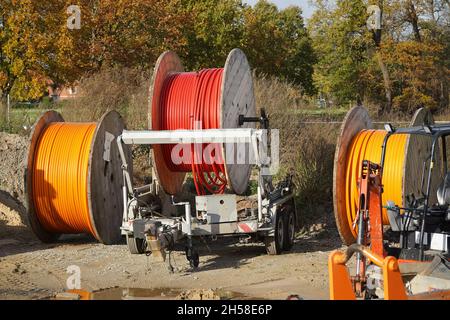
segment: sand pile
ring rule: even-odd
[[[28,137],[0,132],[0,216],[0,220],[9,225],[20,225],[26,222],[25,213],[25,191],[24,176],[26,167],[28,148]]]

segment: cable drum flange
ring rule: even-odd
[[[180,73],[185,71],[181,61],[176,53],[171,51],[167,51],[161,54],[156,63],[153,74],[150,89],[150,96],[148,115],[148,125],[150,130],[161,130],[162,126],[160,119],[160,113],[159,109],[162,89],[165,81],[167,77],[174,73]],[[166,193],[175,195],[181,192],[183,182],[186,174],[182,172],[174,172],[170,171],[164,159],[162,148],[162,145],[153,145],[151,154],[153,169],[159,184],[160,184]]]
[[[37,146],[39,138],[47,126],[48,124],[56,122],[64,122],[64,120],[58,112],[54,111],[48,111],[40,117],[32,128],[30,135],[30,141],[28,151],[27,167],[25,171],[25,179],[26,207],[28,215],[29,224],[36,236],[42,241],[46,243],[53,242],[59,238],[60,234],[48,232],[39,221],[38,214],[34,206],[32,188],[32,179],[34,160],[34,156]]]
[[[422,193],[421,186],[421,179],[423,164],[431,153],[431,138],[417,135],[409,135],[408,138],[406,147],[408,151],[403,172],[405,172],[403,179],[403,198],[410,194],[418,195]],[[437,203],[437,190],[442,177],[442,163],[439,161],[435,161],[431,181],[430,196],[429,200],[433,203]],[[429,109],[424,108],[420,108],[414,114],[410,124],[411,127],[415,126],[430,125],[434,125],[434,119]],[[439,160],[440,150],[439,143],[436,146],[435,154]],[[406,205],[405,201],[402,205]]]
[[[244,53],[239,49],[233,49],[228,56],[224,69],[224,75],[222,84],[221,119],[222,128],[239,128],[239,115],[243,115],[246,117],[255,117],[256,111],[253,81],[250,66]],[[243,194],[247,189],[251,171],[251,167],[248,154],[242,154],[243,150],[239,150],[230,156],[224,149],[227,176],[231,189],[238,194]],[[240,127],[247,128],[255,128],[255,123],[246,123]],[[246,159],[244,164],[239,163],[238,159]],[[246,151],[251,150],[247,147]]]
[[[97,239],[104,244],[114,244],[121,241],[120,227],[122,223],[122,216],[124,208],[122,193],[123,180],[122,163],[119,153],[116,138],[121,135],[125,127],[124,121],[118,112],[114,111],[110,111],[102,116],[97,125],[90,152],[88,171],[88,200],[91,218],[96,229]],[[132,177],[133,167],[131,152],[128,146],[122,144],[128,167],[128,171]]]

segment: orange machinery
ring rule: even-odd
[[[365,142],[364,150],[354,149],[359,137],[358,130],[365,130],[361,124],[352,129],[349,124],[368,122],[366,112],[359,107],[350,111],[344,123],[336,154],[334,183],[335,215],[339,233],[344,243],[349,246],[345,252],[335,251],[329,257],[330,299],[354,299],[358,298],[371,299],[450,299],[450,264],[449,260],[450,238],[450,172],[447,172],[447,158],[446,137],[450,135],[450,124],[435,125],[425,121],[420,125],[415,125],[409,128],[396,129],[391,125],[385,125],[382,141]],[[367,148],[380,149],[377,153],[381,160],[379,165],[367,157]],[[388,143],[391,137],[401,137],[408,137],[409,142],[400,146],[396,143]],[[346,264],[356,253],[356,262],[352,277]],[[339,169],[349,167],[350,162],[355,169],[351,171]],[[398,152],[385,152],[389,148],[398,149]],[[391,170],[393,164],[404,170]],[[400,157],[401,163],[388,157]],[[402,149],[406,152],[399,156]],[[360,165],[353,164],[356,160]],[[390,229],[389,236],[385,233]],[[396,189],[391,190],[394,184]]]

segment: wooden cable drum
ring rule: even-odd
[[[213,129],[247,127],[254,127],[254,123],[246,123],[239,127],[239,115],[253,118],[256,114],[255,107],[255,101],[251,71],[245,54],[240,49],[235,49],[230,52],[223,68],[206,69],[195,72],[185,72],[180,59],[174,52],[168,51],[162,54],[157,61],[153,75],[150,97],[149,116],[149,126],[150,130],[205,129]],[[213,154],[213,160],[211,165],[207,166],[203,163],[198,166],[193,165],[175,166],[171,160],[171,153],[173,146],[154,145],[152,149],[153,157],[153,167],[156,175],[156,179],[166,193],[174,195],[180,192],[187,172],[192,172],[198,194],[213,193],[222,193],[228,188],[239,194],[244,193],[247,188],[251,171],[251,166],[248,161],[240,162],[235,159],[248,159],[248,155],[239,154],[242,150],[238,148],[237,154],[229,154],[222,144],[218,148],[219,152]],[[198,157],[193,150],[193,158]],[[203,146],[203,151],[208,146]]]
[[[119,155],[116,139],[124,130],[124,123],[120,115],[114,111],[106,113],[98,123],[66,123],[61,115],[54,111],[47,111],[35,124],[31,134],[26,175],[27,210],[31,228],[39,239],[44,242],[53,242],[62,234],[89,233],[104,244],[114,244],[121,240],[120,228],[124,206],[122,196],[123,175],[121,167],[122,163]],[[124,146],[128,164],[131,164],[131,155],[128,149]]]
[[[387,132],[383,130],[375,130],[367,110],[362,107],[354,107],[347,114],[342,125],[340,135],[337,142],[334,165],[333,184],[333,195],[335,219],[339,233],[344,243],[349,245],[355,242],[357,234],[357,229],[352,227],[357,213],[359,196],[358,181],[361,174],[361,165],[363,160],[368,160],[377,163],[381,163],[382,145]],[[397,205],[404,207],[406,203],[406,196],[412,193],[420,196],[420,190],[423,164],[429,154],[431,147],[431,139],[421,136],[400,134],[391,136],[388,141],[383,172],[383,192],[382,199],[384,207],[387,201],[393,201]],[[415,114],[409,126],[416,126],[434,123],[431,114],[425,109],[419,109]],[[439,179],[433,179],[432,194],[433,196],[436,192]],[[386,209],[383,209],[383,224],[389,225]],[[440,170],[435,170],[436,175]]]

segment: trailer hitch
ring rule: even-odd
[[[187,243],[185,248],[185,252],[187,260],[189,261],[190,265],[193,269],[197,268],[199,264],[199,254],[196,248],[194,248],[192,238],[192,224],[191,207],[190,202],[175,202],[174,196],[172,194],[171,199],[172,205],[177,206],[185,206],[185,219],[186,227]]]

